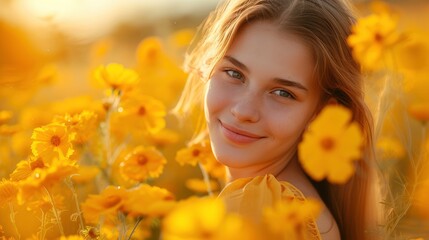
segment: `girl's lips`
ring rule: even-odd
[[[230,141],[237,144],[245,144],[254,142],[263,138],[265,138],[260,136],[234,127],[230,125],[228,125],[220,121],[221,131],[225,138],[226,138]]]

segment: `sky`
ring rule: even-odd
[[[206,15],[217,4],[218,0],[9,0],[5,1],[0,1],[0,19],[7,22],[20,26],[43,38],[43,33],[51,29],[55,29],[60,32],[73,39],[84,42],[89,42],[111,32],[120,24],[124,24],[136,27],[154,24],[163,19],[168,18],[172,19],[185,17],[192,15]]]

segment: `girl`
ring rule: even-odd
[[[366,229],[368,202],[369,161],[372,155],[372,122],[364,100],[359,66],[353,59],[346,41],[354,20],[348,4],[343,0],[225,0],[211,13],[200,29],[198,39],[186,61],[189,77],[182,96],[174,111],[178,114],[189,112],[200,104],[204,110],[205,120],[201,128],[203,133],[208,130],[213,152],[217,160],[226,166],[229,174],[229,182],[218,197],[224,198],[228,209],[258,219],[262,207],[269,205],[283,197],[291,195],[296,198],[314,197],[324,203],[324,209],[314,224],[308,224],[308,235],[313,239],[367,239]],[[340,104],[353,111],[353,120],[359,123],[365,138],[364,159],[358,161],[356,175],[344,185],[333,185],[326,181],[316,182],[311,180],[302,169],[298,161],[297,147],[307,126],[326,104]],[[250,195],[253,199],[251,205],[247,202]]]

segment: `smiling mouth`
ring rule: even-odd
[[[221,128],[221,131],[224,137],[228,140],[234,143],[239,144],[246,144],[254,142],[264,138],[264,137],[252,133],[247,131],[242,130],[226,124],[222,122],[219,120]]]

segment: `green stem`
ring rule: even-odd
[[[415,158],[411,157],[410,160],[411,167],[413,171],[411,182],[411,186],[405,189],[404,195],[408,196],[404,207],[402,211],[398,212],[392,224],[390,224],[390,235],[395,233],[396,229],[400,222],[406,215],[411,207],[414,196],[416,192],[418,183],[422,170],[422,165],[425,159],[426,159],[427,151],[425,151],[426,134],[427,130],[427,126],[424,122],[422,128],[422,133],[419,152],[418,156]]]
[[[118,239],[125,239],[127,230],[127,227],[125,215],[121,212],[118,212],[118,218],[120,222],[121,223],[117,226],[118,228],[118,230],[119,234]]]
[[[385,76],[383,81],[383,86],[379,96],[380,96],[378,102],[377,107],[375,111],[377,115],[376,114],[375,126],[375,130],[374,135],[376,139],[378,138],[382,127],[381,125],[383,121],[387,111],[387,106],[390,102],[390,100],[386,99],[388,94],[390,90],[389,80],[387,76]]]
[[[114,163],[113,162],[111,144],[110,127],[110,123],[112,112],[112,111],[117,109],[120,101],[120,97],[114,96],[109,97],[112,99],[111,102],[112,103],[108,110],[107,109],[106,117],[103,130],[104,130],[104,142],[106,150],[106,154],[107,162],[109,166]]]
[[[55,203],[53,198],[52,196],[46,187],[44,187],[45,190],[49,198],[50,202],[51,203],[53,212],[56,219],[59,230],[61,234],[61,236],[65,236],[61,220],[60,215],[58,212],[56,206],[55,208]]]
[[[207,188],[207,189],[209,196],[213,196],[213,192],[211,188],[210,179],[208,174],[203,165],[199,162],[198,164],[202,173],[205,184],[206,182]]]
[[[41,210],[42,214],[41,222],[40,233],[41,236],[40,237],[41,240],[44,240],[46,235],[46,224],[45,226],[46,220],[46,214],[42,211],[44,210]]]
[[[134,233],[137,227],[142,220],[142,217],[139,217],[136,222],[128,238],[128,240],[131,240],[132,236]]]
[[[14,231],[15,229],[17,235],[17,239],[20,239],[21,236],[20,235],[18,228],[17,228],[15,216],[16,214],[14,210],[13,205],[10,201],[9,203],[10,213],[10,219],[14,228]]]
[[[84,228],[84,222],[82,216],[82,212],[80,209],[78,198],[76,191],[76,190],[72,181],[70,176],[70,178],[66,179],[65,180],[66,185],[69,187],[72,192],[74,201],[75,203],[76,209],[79,219],[80,226],[80,230],[83,230]]]

